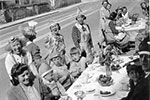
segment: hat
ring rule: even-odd
[[[16,36],[12,36],[11,38],[10,36],[9,43],[14,43],[16,41],[20,42],[20,39]]]
[[[43,73],[41,76],[44,77],[48,74],[51,73],[53,73],[53,69],[51,67],[50,69]]]

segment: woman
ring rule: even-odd
[[[127,97],[122,98],[122,100],[133,100],[131,99],[133,96],[135,91],[136,93],[137,91],[136,92],[135,89],[139,84],[139,82],[140,84],[143,80],[145,76],[145,74],[143,70],[142,71],[142,66],[141,65],[137,65],[136,62],[130,62],[127,66],[127,72],[130,79],[129,81],[130,87],[130,91],[127,96]]]
[[[105,23],[110,14],[109,10],[106,8],[109,7],[108,4],[108,2],[104,0],[102,3],[102,6],[100,10],[100,26],[102,33],[105,28]]]
[[[45,46],[49,51],[49,53],[52,53],[54,51],[59,51],[57,52],[64,51],[65,50],[65,46],[63,34],[62,36],[59,32],[61,29],[60,24],[58,23],[52,23],[49,28],[50,28],[50,32],[47,38],[46,37]]]
[[[11,48],[8,50],[10,50],[5,59],[5,66],[8,74],[10,78],[10,81],[12,79],[11,74],[11,70],[14,64],[19,63],[23,63],[29,65],[32,63],[32,57],[30,53],[28,51],[24,50],[21,42],[19,38],[17,37],[12,37],[9,41],[8,47]]]
[[[33,59],[33,62],[38,62],[39,60],[40,58],[41,60],[40,50],[39,46],[38,46],[33,42],[36,38],[37,33],[35,31],[35,26],[37,23],[38,22],[36,22],[32,21],[28,22],[29,26],[24,28],[20,27],[19,28],[24,37],[24,38],[26,42],[25,47],[23,48],[28,49],[26,50],[30,52]]]
[[[149,7],[146,2],[142,2],[140,5],[144,16],[148,17],[149,15]]]
[[[48,87],[45,86],[42,82],[40,78],[35,77],[34,79],[30,77],[31,75],[29,68],[29,66],[25,64],[19,63],[18,63],[14,65],[11,70],[11,74],[12,78],[14,81],[16,85],[17,86],[12,86],[8,91],[8,100],[52,100],[50,99],[51,97],[51,92]]]
[[[106,39],[109,45],[110,44],[116,44],[117,47],[121,48],[125,48],[126,47],[128,43],[130,38],[128,34],[127,33],[123,31],[119,31],[115,28],[116,24],[116,20],[117,14],[114,12],[112,12],[109,17],[109,19],[106,23],[105,25],[106,25],[105,33]]]
[[[122,7],[122,16],[124,23],[129,23],[130,22],[129,18],[130,16],[129,15],[129,11],[128,13],[127,7],[123,6],[125,7]]]
[[[58,23],[52,23],[49,28],[50,28],[50,32],[46,39],[45,44],[45,46],[48,50],[48,52],[44,58],[49,61],[49,59],[47,59],[51,53],[55,52],[59,52],[61,55],[61,57],[65,60],[63,62],[66,64],[68,64],[68,61],[64,58],[66,57],[65,54],[66,51],[65,50],[64,36],[59,33],[59,32],[61,29],[60,24]]]
[[[76,17],[77,23],[76,22],[72,29],[72,38],[75,46],[81,50],[83,56],[87,57],[88,58],[89,58],[88,62],[91,63],[92,63],[93,59],[93,54],[92,56],[93,48],[93,44],[91,35],[91,31],[89,25],[85,23],[86,17],[85,15],[80,14]]]

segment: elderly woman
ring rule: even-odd
[[[9,44],[8,44],[10,48],[10,50],[5,59],[5,66],[8,74],[10,78],[11,79],[12,79],[11,74],[11,70],[14,64],[19,63],[23,63],[29,65],[32,63],[32,58],[31,54],[27,51],[26,51],[21,47],[23,47],[21,41],[18,37],[13,37],[9,40]]]
[[[93,59],[92,51],[93,47],[93,44],[91,35],[91,31],[89,25],[84,22],[86,20],[86,16],[81,14],[80,14],[76,17],[77,23],[76,22],[72,29],[72,38],[75,46],[81,50],[82,54],[82,56],[84,52],[84,56],[88,58],[89,58],[89,63],[92,63]]]
[[[34,79],[30,77],[31,75],[29,67],[27,64],[18,63],[14,64],[14,65],[11,70],[11,74],[12,78],[14,81],[16,85],[17,86],[12,86],[8,91],[8,100],[52,100],[50,99],[51,97],[51,92],[48,87],[45,86],[42,82],[40,78],[36,77],[34,77]]]

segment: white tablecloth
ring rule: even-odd
[[[116,26],[117,31],[118,30],[122,30],[124,28],[125,31],[133,31],[138,30],[145,29],[146,24],[146,20],[144,19],[140,19],[140,20],[135,23],[137,24],[131,25],[127,25],[129,26],[124,25],[120,26]]]
[[[125,67],[120,69],[119,71],[113,71],[112,74],[113,82],[114,84],[110,86],[106,87],[101,86],[97,81],[97,77],[98,78],[100,74],[105,74],[105,66],[101,66],[98,64],[91,64],[93,65],[89,65],[88,67],[74,83],[67,91],[67,94],[71,97],[72,97],[73,100],[77,100],[77,98],[74,94],[76,91],[81,90],[85,92],[86,93],[86,97],[82,100],[118,100],[124,96],[128,95],[127,94],[127,92],[122,92],[118,90],[121,88],[121,83],[122,81],[127,82],[128,82],[128,79]],[[114,95],[113,95],[106,97],[102,97],[100,94],[100,90],[105,91],[110,91],[114,92]],[[120,57],[124,62],[119,65],[123,66],[126,63],[130,61],[132,61],[126,56],[122,57]],[[84,82],[88,73],[91,78],[87,80],[89,81],[87,82],[91,82],[86,84]],[[87,93],[86,89],[87,90],[91,90],[89,89],[95,89],[95,91],[90,93]],[[77,85],[81,85],[81,87],[76,87]]]

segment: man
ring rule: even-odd
[[[142,66],[143,71],[144,69],[145,74],[146,74],[144,79],[136,86],[133,94],[130,100],[150,100],[150,40],[149,36],[143,40],[140,45],[139,48],[140,61]]]

